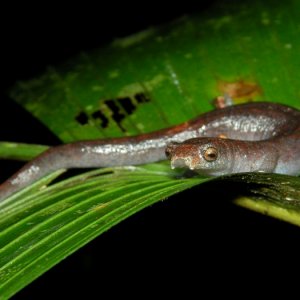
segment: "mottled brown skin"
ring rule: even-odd
[[[237,172],[257,171],[274,172],[289,174],[296,174],[300,172],[300,111],[280,104],[262,102],[232,106],[206,113],[190,121],[165,129],[132,137],[83,141],[67,144],[51,148],[27,164],[19,171],[6,181],[0,185],[0,200],[4,199],[50,173],[59,169],[119,166],[144,164],[166,159],[166,146],[169,145],[167,151],[172,167],[186,167],[197,170],[204,174],[215,175]],[[202,161],[198,151],[209,146],[217,148],[219,158],[209,163]],[[261,163],[256,165],[254,161]]]

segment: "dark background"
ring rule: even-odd
[[[259,286],[267,279],[289,271],[290,267],[299,269],[299,261],[294,259],[294,255],[300,252],[300,229],[293,226],[232,205],[230,201],[238,192],[235,187],[209,184],[182,193],[144,210],[124,221],[90,243],[49,271],[16,295],[13,299],[42,299],[45,295],[49,297],[75,297],[83,293],[88,299],[96,295],[98,299],[107,293],[112,297],[121,293],[124,297],[130,295],[138,295],[142,298],[150,293],[157,296],[168,295],[182,291],[195,293],[199,295],[208,291],[211,295],[220,290],[225,291],[235,286],[248,288],[248,284]],[[87,51],[99,47],[117,37],[121,37],[145,29],[149,26],[162,24],[188,13],[201,13],[211,7],[217,1],[201,1],[196,4],[189,3],[171,4],[167,7],[148,2],[142,2],[134,4],[102,3],[93,6],[83,3],[77,6],[73,4],[69,7],[49,6],[32,7],[16,5],[2,10],[1,27],[1,85],[0,140],[46,144],[54,145],[59,143],[56,137],[41,124],[8,98],[6,92],[15,81],[29,79],[43,72],[48,65],[55,65],[83,50]],[[0,176],[2,181],[17,170],[22,164],[17,162],[0,161]],[[213,283],[214,289],[207,288]],[[141,287],[144,292],[138,292]]]

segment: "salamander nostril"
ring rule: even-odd
[[[171,156],[171,150],[168,145],[165,150],[165,151],[166,156],[169,160]]]

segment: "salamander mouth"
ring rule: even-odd
[[[191,168],[191,158],[189,157],[185,157],[187,158],[172,158],[171,161],[171,167],[172,169],[179,168],[184,168],[186,167]]]
[[[191,170],[195,170],[197,167],[198,163],[198,159],[193,158],[192,156],[180,157],[176,156],[171,157],[171,167],[172,169],[179,168],[187,168]]]

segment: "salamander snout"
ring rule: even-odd
[[[177,168],[188,168],[192,170],[195,168],[198,163],[199,156],[198,153],[196,146],[188,144],[183,143],[171,142],[171,143],[167,145],[165,152],[167,157],[171,162],[171,167],[172,169]]]

